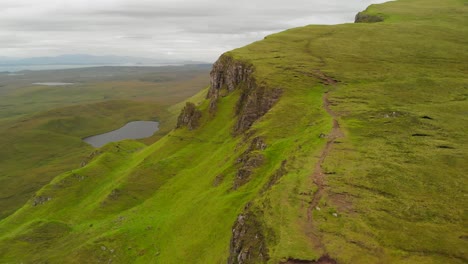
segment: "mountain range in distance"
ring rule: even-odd
[[[5,66],[28,65],[136,65],[134,66],[143,65],[163,65],[186,64],[206,64],[207,62],[192,61],[186,60],[166,59],[146,58],[126,56],[118,56],[112,55],[98,56],[86,54],[63,54],[65,55],[42,57],[19,58],[9,57],[4,57],[0,56],[0,65]]]

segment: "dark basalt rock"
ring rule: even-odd
[[[281,89],[269,89],[264,86],[260,86],[253,89],[244,89],[236,107],[236,114],[238,115],[238,119],[235,125],[234,130],[234,134],[238,134],[243,132],[249,129],[253,124],[257,120],[268,112],[278,100],[280,98],[282,91]]]
[[[178,118],[178,120],[176,128],[186,127],[190,130],[196,129],[199,125],[199,121],[202,115],[201,111],[196,108],[195,104],[191,103],[192,102],[187,102],[186,105],[180,114]]]
[[[233,188],[236,189],[248,182],[252,173],[253,173],[255,169],[261,166],[264,162],[264,156],[259,152],[266,149],[267,145],[262,137],[255,137],[251,142],[247,150],[242,153],[237,160],[236,163],[241,165],[237,172],[234,182]]]
[[[264,235],[262,231],[262,223],[258,220],[253,212],[249,210],[249,206],[247,206],[244,213],[239,215],[232,229],[232,235],[230,243],[230,254],[227,263],[230,264],[235,264],[266,263],[269,258],[268,252],[265,241]]]
[[[250,180],[250,177],[253,173],[255,169],[261,166],[264,162],[264,157],[262,154],[258,153],[248,153],[250,154],[246,155],[242,162],[242,166],[238,169],[234,182],[234,184],[233,188],[236,189],[245,184]]]
[[[254,67],[250,64],[235,60],[224,53],[214,65],[210,74],[211,78],[211,85],[206,98],[211,99],[210,106],[210,111],[213,115],[216,112],[217,102],[220,96],[224,96],[232,92],[236,89],[241,89],[242,93],[236,105],[235,113],[238,118],[233,130],[234,134],[239,134],[249,129],[253,123],[269,111],[274,104],[278,101],[282,90],[277,88],[270,88],[265,85],[259,85],[254,77]]]
[[[357,14],[355,18],[355,23],[375,23],[384,21],[384,18],[380,16],[376,15],[372,15],[365,13],[361,12]]]

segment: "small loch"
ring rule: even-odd
[[[36,83],[33,83],[33,85],[50,86],[65,86],[74,85],[74,83],[58,82],[40,82]]]
[[[84,138],[83,141],[95,147],[100,147],[108,143],[113,142],[120,141],[126,139],[137,139],[146,138],[152,136],[155,132],[159,130],[159,123],[154,121],[133,121],[128,123],[119,129],[102,134],[88,137]]]

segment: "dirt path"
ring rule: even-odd
[[[307,222],[306,233],[310,238],[316,248],[322,251],[323,256],[318,261],[305,262],[302,260],[289,260],[289,263],[316,263],[321,264],[336,263],[336,261],[328,257],[328,256],[321,241],[320,235],[313,221],[312,216],[313,210],[320,210],[318,205],[325,192],[326,185],[325,178],[326,176],[322,166],[325,160],[328,156],[337,140],[345,137],[338,121],[338,115],[330,109],[331,104],[329,100],[329,92],[326,92],[323,97],[323,106],[326,111],[333,119],[331,132],[325,136],[327,139],[327,143],[321,152],[318,160],[315,165],[314,170],[311,176],[312,181],[317,185],[317,191],[312,195],[312,199],[307,209]],[[337,82],[339,82],[317,70],[314,73],[315,77],[319,78],[325,85],[336,86]]]
[[[318,189],[314,194],[311,202],[308,209],[308,220],[310,223],[311,219],[312,211],[316,208],[323,194],[325,186],[324,180],[325,176],[322,166],[325,160],[329,154],[336,140],[345,136],[341,129],[338,120],[337,121],[338,116],[330,109],[329,94],[330,93],[326,92],[323,98],[323,105],[328,114],[333,117],[333,125],[332,130],[329,135],[327,135],[328,140],[325,147],[322,151],[319,159],[315,165],[314,171],[312,177],[313,182],[317,185]]]

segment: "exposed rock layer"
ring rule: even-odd
[[[236,189],[248,182],[250,179],[250,177],[254,170],[262,165],[264,161],[264,155],[260,152],[266,149],[267,145],[262,137],[255,137],[251,142],[247,150],[242,153],[239,157],[236,162],[241,165],[237,172],[236,176],[234,180],[234,184],[233,188]]]
[[[230,244],[230,254],[227,263],[230,264],[244,264],[265,263],[268,261],[269,257],[265,242],[264,236],[262,230],[262,225],[258,220],[253,212],[249,210],[248,206],[247,206],[244,213],[239,215],[232,229],[232,236]]]
[[[199,125],[199,121],[202,115],[200,110],[198,110],[194,104],[190,102],[187,102],[186,105],[178,117],[177,128],[186,127],[190,130],[192,130],[198,127]]]
[[[249,129],[255,121],[267,113],[278,100],[281,94],[281,89],[268,87],[264,84],[258,84],[254,76],[254,67],[250,64],[238,61],[225,54],[221,56],[217,62],[213,66],[211,73],[211,86],[206,97],[211,100],[210,107],[210,112],[215,113],[219,97],[227,95],[237,89],[241,89],[242,93],[236,105],[235,113],[238,118],[233,130],[234,134],[239,134]]]
[[[355,23],[375,23],[384,21],[384,18],[380,16],[367,14],[363,12],[359,12],[355,17]]]

